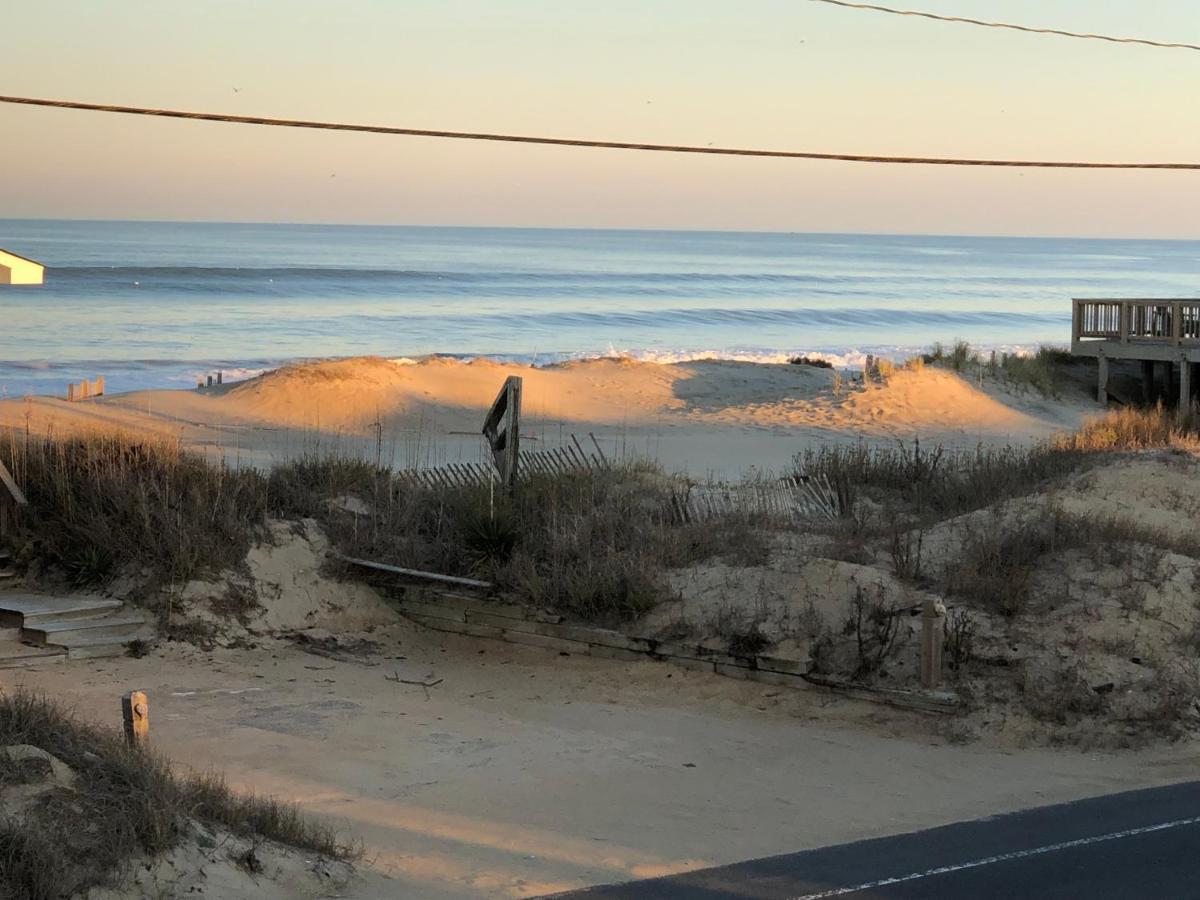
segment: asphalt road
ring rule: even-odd
[[[811,900],[827,898],[1020,898],[1200,898],[1200,781],[1113,795],[956,824],[913,833],[761,859],[652,880],[602,886],[558,896],[571,898],[649,900]]]

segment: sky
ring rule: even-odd
[[[1030,35],[843,9],[807,0],[613,0],[597,3],[540,0],[188,0],[40,0],[7,8],[0,32],[0,94],[427,128],[829,152],[1133,161],[1200,161],[1200,53]],[[830,162],[703,157],[304,131],[160,120],[0,105],[0,217],[725,229],[844,232],[1200,238],[1200,172],[1093,172],[906,167]],[[897,0],[894,5],[1043,26],[1200,43],[1200,3],[1191,0]]]

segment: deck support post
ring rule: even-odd
[[[1108,389],[1109,368],[1108,359],[1102,352],[1098,357],[1098,377],[1097,400],[1102,406],[1107,405],[1108,397]]]
[[[1153,404],[1155,397],[1155,381],[1154,364],[1153,360],[1142,359],[1141,361],[1142,377],[1142,391],[1144,404]]]
[[[1179,366],[1180,375],[1179,382],[1179,409],[1184,412],[1190,408],[1191,399],[1192,363],[1185,357],[1181,359]]]

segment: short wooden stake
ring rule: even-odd
[[[122,708],[125,736],[129,745],[133,747],[140,747],[145,745],[148,740],[149,731],[148,701],[145,693],[141,691],[133,691],[122,698]]]
[[[941,681],[943,648],[945,625],[945,608],[940,602],[929,599],[924,602],[922,614],[921,664],[921,686],[926,689],[937,688]]]
[[[207,377],[207,387],[212,387],[213,385],[213,377],[210,373]]]
[[[221,385],[223,382],[223,372],[219,370],[216,374],[216,381],[217,385]]]
[[[75,400],[76,385],[73,383],[69,383],[67,390],[67,402],[74,402]]]

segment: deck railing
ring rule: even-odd
[[[1194,344],[1200,345],[1200,299],[1155,299],[1073,299],[1072,341],[1100,340],[1117,341],[1124,343],[1137,342],[1173,345]]]

